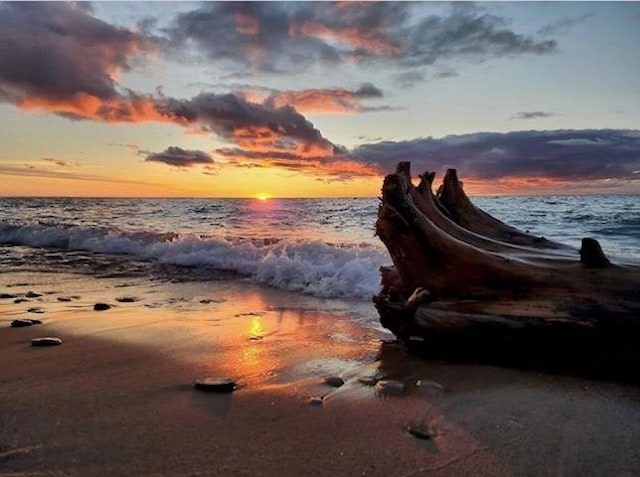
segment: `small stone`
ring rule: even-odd
[[[0,299],[12,299],[17,297],[17,295],[5,293],[1,293],[0,295]]]
[[[236,383],[233,379],[229,378],[204,378],[202,379],[197,379],[194,384],[195,388],[203,391],[225,393],[234,391],[236,388]]]
[[[424,426],[418,425],[411,425],[406,429],[410,434],[419,439],[428,440],[432,438],[433,436],[430,430]]]
[[[24,319],[16,319],[11,322],[11,327],[26,327],[31,326],[34,324],[32,320]]]
[[[320,407],[323,406],[324,402],[322,397],[316,397],[311,397],[309,401],[310,404],[314,406]]]
[[[324,383],[332,387],[338,388],[344,385],[344,381],[342,378],[335,376],[330,376],[323,379]]]
[[[96,303],[93,308],[95,312],[96,311],[102,311],[107,310],[111,308],[111,306],[105,303]]]
[[[440,384],[434,381],[417,380],[416,384],[416,388],[420,390],[425,392],[430,395],[436,395],[440,394],[444,392],[444,387]]]
[[[17,298],[19,299],[15,299],[14,302],[16,304],[22,303],[24,302],[28,302],[29,300],[25,298]]]
[[[29,313],[36,313],[40,314],[45,313],[45,310],[43,308],[39,307],[31,307],[33,308],[28,308],[27,311]]]
[[[62,302],[71,302],[72,300],[72,298],[68,297],[60,296],[62,297],[57,297],[57,301]]]
[[[28,320],[32,322],[31,323],[35,325],[38,324],[42,324],[42,321],[38,319],[30,319]]]
[[[116,301],[124,303],[131,303],[139,301],[139,298],[135,297],[126,296],[124,297],[118,297],[117,296]]]
[[[56,346],[62,344],[62,340],[60,338],[54,337],[43,337],[39,338],[36,338],[31,340],[31,345],[34,346],[42,347],[49,346]]]
[[[42,296],[42,294],[31,291],[30,291],[25,294],[25,297],[30,298],[37,298]]]
[[[378,381],[378,379],[374,376],[369,376],[363,375],[365,376],[360,376],[357,378],[360,383],[365,385],[366,386],[375,386]]]
[[[405,389],[404,383],[398,381],[390,380],[380,380],[375,384],[376,389],[381,392],[386,394],[397,395],[404,393]]]

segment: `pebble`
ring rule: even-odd
[[[321,405],[322,407],[324,402],[322,397],[316,397],[318,396],[314,397],[311,397],[309,401],[311,405],[320,407]]]
[[[419,439],[427,440],[433,438],[431,431],[427,428],[423,426],[417,425],[411,425],[406,429],[410,434]]]
[[[11,322],[11,327],[26,327],[31,326],[35,324],[32,320],[26,319],[16,319]]]
[[[71,302],[72,300],[72,298],[68,297],[57,297],[57,301],[62,302]]]
[[[30,291],[25,294],[25,297],[30,298],[37,298],[42,296],[42,294],[31,291]]]
[[[0,299],[12,299],[17,297],[17,295],[5,293],[1,293],[0,295]]]
[[[436,382],[432,381],[418,380],[416,383],[416,387],[420,390],[425,392],[430,395],[436,395],[444,393],[444,387],[440,384]]]
[[[34,346],[38,346],[42,347],[47,346],[56,346],[62,344],[62,340],[60,338],[54,337],[42,337],[40,338],[36,338],[31,340],[31,345]]]
[[[111,308],[111,306],[105,303],[96,303],[93,308],[95,312],[96,311],[102,311],[107,310]]]
[[[25,298],[17,298],[19,299],[15,299],[14,302],[16,304],[22,303],[24,302],[28,302],[29,300]]]
[[[405,389],[404,383],[398,381],[390,380],[379,380],[375,386],[377,390],[386,394],[390,394],[397,395],[404,393]]]
[[[205,378],[201,379],[197,379],[194,384],[195,388],[204,391],[224,393],[231,392],[236,389],[236,382],[231,378]]]
[[[378,381],[377,377],[372,376],[368,376],[364,375],[366,376],[360,376],[357,378],[360,383],[365,385],[368,386],[375,386]]]
[[[45,313],[45,310],[43,308],[39,307],[31,307],[33,308],[28,308],[27,311],[29,313],[36,313],[40,314]]]
[[[344,385],[344,381],[342,378],[335,376],[330,376],[323,379],[324,383],[332,387],[338,388]]]
[[[139,298],[135,297],[132,297],[127,296],[123,297],[120,297],[116,298],[116,301],[124,303],[131,303],[139,301]]]

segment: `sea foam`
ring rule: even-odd
[[[88,251],[103,254],[128,255],[141,259],[159,263],[190,267],[204,267],[234,272],[250,278],[255,282],[283,289],[324,297],[347,297],[368,298],[376,292],[379,286],[378,266],[391,262],[384,248],[365,244],[331,244],[320,241],[300,240],[265,240],[235,239],[207,236],[149,233],[125,233],[120,231],[73,226],[35,225],[12,225],[0,224],[0,244],[5,244],[58,249],[69,251]]]

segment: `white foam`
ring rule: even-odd
[[[114,254],[123,254],[167,264],[200,267],[204,266],[236,272],[250,277],[256,282],[283,289],[325,297],[351,297],[368,298],[376,292],[379,286],[378,266],[391,262],[383,247],[356,245],[335,246],[319,241],[298,240],[269,243],[189,235],[143,234],[128,235],[105,230],[75,227],[61,227],[42,225],[17,226],[0,224],[0,243]]]

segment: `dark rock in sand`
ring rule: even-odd
[[[118,297],[117,296],[116,301],[124,303],[131,303],[139,301],[140,299],[136,297],[130,297],[127,296],[123,297]]]
[[[324,402],[323,398],[321,397],[311,397],[309,401],[310,404],[318,407],[323,406]]]
[[[31,326],[34,324],[32,320],[24,319],[16,319],[11,322],[11,327],[26,327]]]
[[[25,298],[17,298],[19,299],[15,299],[14,302],[16,304],[22,303],[24,302],[28,302],[29,300]]]
[[[236,383],[233,379],[229,378],[204,378],[202,379],[197,379],[194,384],[195,388],[203,391],[223,393],[231,392],[236,389]]]
[[[73,298],[67,297],[61,296],[63,297],[57,297],[57,301],[62,302],[71,302]]]
[[[56,346],[62,344],[62,340],[60,338],[54,337],[39,337],[41,338],[36,338],[31,340],[31,345],[34,346],[42,347],[51,346]]]
[[[44,323],[41,320],[37,319],[30,319],[28,320],[32,322],[31,323],[35,325]]]
[[[9,299],[16,298],[17,296],[17,295],[5,293],[1,293],[0,295],[0,299]]]
[[[398,381],[390,380],[381,380],[376,383],[375,387],[378,391],[385,394],[394,395],[399,395],[404,393],[405,387],[404,383]]]
[[[42,294],[31,291],[30,291],[25,294],[25,297],[30,298],[37,298],[42,296]]]
[[[342,386],[343,384],[344,386],[344,381],[342,378],[335,376],[331,376],[324,378],[323,382],[329,386],[337,388]]]
[[[419,439],[428,440],[432,438],[433,434],[427,427],[420,425],[409,425],[407,430],[410,434]]]
[[[359,382],[367,386],[375,386],[378,381],[377,377],[371,376],[360,376],[357,378]]]
[[[28,308],[27,311],[29,313],[36,313],[40,314],[45,313],[45,310],[43,308],[39,307],[31,307],[33,308]]]
[[[416,383],[416,388],[420,391],[433,396],[441,394],[444,392],[444,387],[440,384],[436,382],[432,381],[418,380]]]
[[[107,310],[111,308],[111,306],[105,303],[96,303],[93,308],[95,312],[96,311],[102,311]]]

